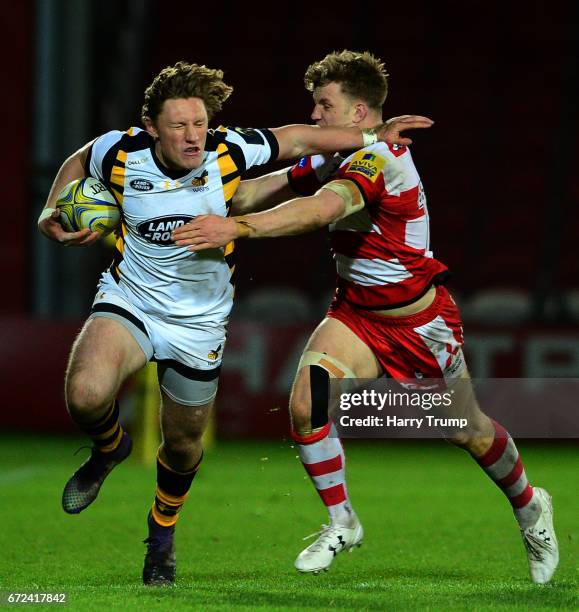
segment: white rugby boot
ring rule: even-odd
[[[552,577],[557,567],[559,560],[559,553],[558,544],[553,525],[553,513],[551,496],[543,489],[535,487],[534,491],[539,500],[542,511],[536,523],[531,527],[520,530],[527,553],[530,572],[533,582],[540,584],[547,583]]]
[[[347,550],[351,552],[352,548],[361,546],[364,534],[362,526],[357,517],[351,527],[344,526],[336,524],[332,525],[322,525],[322,530],[303,539],[306,539],[315,535],[319,535],[315,542],[302,551],[297,557],[294,565],[297,570],[304,573],[310,572],[315,573],[322,571],[327,571],[337,554]]]

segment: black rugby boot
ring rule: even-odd
[[[176,571],[176,563],[174,541],[174,537],[175,527],[163,527],[157,524],[149,511],[148,520],[149,536],[144,542],[147,546],[143,571],[143,584],[149,586],[173,586],[175,581]]]
[[[120,444],[112,453],[102,453],[94,446],[91,451],[91,455],[71,477],[64,488],[62,499],[62,506],[64,511],[70,514],[77,514],[89,506],[97,497],[104,480],[113,469],[130,455],[132,448],[132,440],[127,433],[123,432]]]

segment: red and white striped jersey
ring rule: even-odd
[[[331,245],[337,269],[337,296],[360,308],[375,309],[398,307],[412,302],[424,294],[432,284],[440,284],[448,274],[447,266],[433,258],[429,243],[429,220],[425,194],[408,147],[377,143],[357,151],[345,158],[337,154],[331,157],[319,155],[303,158],[288,173],[290,185],[297,194],[311,195],[323,184],[335,179],[347,179],[353,181],[361,191],[366,205],[362,210],[330,225]]]

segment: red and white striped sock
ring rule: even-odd
[[[305,468],[329,513],[331,523],[349,526],[356,516],[349,501],[345,479],[345,455],[339,437],[329,437],[330,429],[329,423],[319,431],[306,436],[301,436],[292,431],[292,437],[298,446],[299,456]],[[332,436],[338,436],[332,423]]]
[[[492,445],[484,455],[476,459],[480,466],[505,494],[512,506],[516,517],[521,527],[525,528],[534,525],[540,514],[541,508],[532,488],[527,479],[522,461],[516,446],[509,433],[498,423],[491,419],[495,430],[495,435]]]

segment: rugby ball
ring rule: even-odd
[[[59,194],[56,205],[60,210],[60,220],[64,229],[71,232],[75,232],[85,228],[95,231],[105,236],[114,230],[119,224],[121,217],[121,213],[115,199],[103,182],[92,177],[88,177],[70,182]]]

